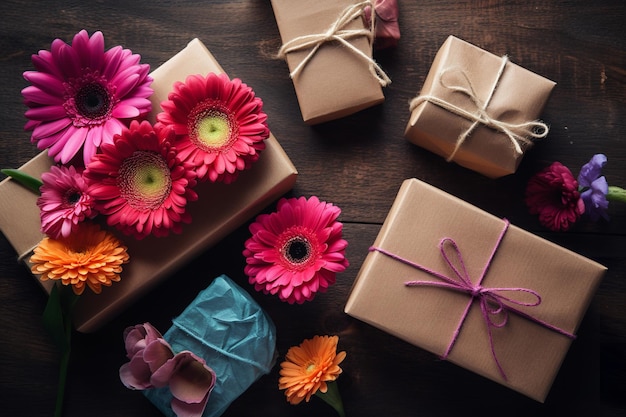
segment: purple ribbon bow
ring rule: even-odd
[[[492,328],[501,328],[507,325],[508,319],[508,313],[511,312],[544,326],[549,329],[574,339],[575,335],[565,330],[552,325],[542,320],[529,315],[515,308],[511,304],[528,307],[538,306],[541,302],[541,297],[538,292],[531,289],[518,287],[483,287],[482,283],[509,225],[508,220],[504,219],[504,226],[476,284],[473,283],[465,266],[461,252],[457,244],[452,238],[446,237],[441,240],[439,246],[442,256],[454,274],[451,277],[377,247],[371,246],[369,251],[376,251],[439,278],[442,281],[415,280],[404,282],[407,287],[426,286],[437,287],[465,293],[471,296],[455,330],[448,346],[441,358],[446,359],[455,344],[461,329],[474,301],[478,301],[482,315],[487,327],[491,352],[502,378],[506,381],[507,377],[496,355],[492,334]],[[508,292],[529,294],[533,301],[524,301],[504,295]],[[451,249],[451,254],[447,253]]]

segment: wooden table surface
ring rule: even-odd
[[[23,129],[25,121],[21,91],[27,84],[21,72],[32,69],[30,56],[59,38],[69,41],[80,29],[103,31],[107,47],[122,45],[142,55],[142,61],[156,68],[197,36],[204,42],[229,75],[243,79],[264,100],[270,128],[300,173],[290,196],[316,196],[341,207],[350,266],[328,292],[303,305],[288,305],[273,297],[250,291],[277,324],[279,354],[316,334],[338,334],[340,350],[348,351],[339,385],[348,416],[448,416],[494,414],[518,416],[579,416],[622,415],[626,408],[626,204],[611,204],[609,222],[580,222],[568,233],[550,233],[528,212],[522,197],[530,175],[557,159],[576,173],[596,152],[609,156],[604,172],[610,184],[626,187],[626,5],[622,0],[514,1],[399,0],[402,37],[397,48],[376,53],[376,59],[393,81],[385,90],[385,103],[352,116],[313,127],[304,125],[285,62],[267,57],[280,46],[279,34],[269,0],[165,1],[5,1],[0,4],[0,114],[0,168],[16,168],[39,153]],[[353,282],[403,180],[412,177],[421,179],[536,234],[608,266],[608,272],[596,294],[544,405],[474,374],[346,315],[343,309]],[[550,124],[550,135],[529,151],[515,174],[494,180],[458,166],[406,141],[402,135],[409,116],[407,103],[419,91],[436,52],[448,35],[454,35],[558,82],[541,117]],[[164,331],[176,315],[216,276],[225,273],[248,290],[241,251],[248,236],[247,223],[212,247],[96,332],[75,336],[67,392],[65,416],[157,416],[161,414],[140,393],[127,390],[118,379],[118,368],[126,360],[121,331],[127,326],[149,321]],[[0,407],[4,416],[51,416],[54,407],[59,355],[40,320],[47,297],[22,265],[5,237],[0,235]],[[333,415],[331,409],[316,397],[306,404],[291,407],[277,386],[278,367],[260,379],[232,404],[224,416],[304,416]]]

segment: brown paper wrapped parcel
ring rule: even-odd
[[[346,313],[467,369],[511,388],[540,402],[544,401],[571,343],[575,333],[606,270],[604,266],[514,226],[468,203],[416,179],[409,179],[404,181],[381,229],[357,276],[345,308]],[[508,315],[487,314],[490,321],[503,327],[488,326],[482,308],[483,299],[486,307],[493,309],[503,304]],[[460,282],[461,276],[471,283],[467,288],[452,288],[437,273]],[[450,239],[444,245],[449,263],[439,248],[443,238],[453,239],[460,252],[450,251]],[[405,285],[412,281],[421,281],[420,285]],[[453,265],[460,274],[455,276]]]
[[[182,234],[158,238],[150,236],[140,241],[113,230],[128,248],[130,262],[124,266],[121,281],[103,289],[102,293],[97,295],[88,290],[81,296],[76,308],[76,328],[82,332],[93,332],[164,278],[174,273],[176,269],[225,237],[265,207],[291,189],[296,181],[297,171],[275,137],[271,133],[258,161],[249,170],[242,172],[236,181],[231,184],[200,182],[195,190],[199,196],[197,201],[189,203],[187,207],[192,217],[192,223],[184,226]],[[0,183],[0,228],[18,254],[19,259],[27,263],[34,248],[44,236],[40,230],[39,210],[36,204],[37,195],[8,177]],[[154,123],[156,113],[160,112],[160,103],[166,99],[175,81],[184,81],[187,76],[194,74],[222,73],[223,70],[202,42],[195,38],[185,48],[152,72],[154,93],[151,98],[153,110],[150,119]],[[22,170],[36,177],[48,170],[53,162],[44,151],[23,166]],[[52,284],[49,280],[43,287],[49,292]]]
[[[405,130],[405,138],[414,143],[451,161],[491,178],[496,178],[514,173],[517,169],[525,152],[532,144],[532,140],[545,137],[548,133],[548,126],[538,119],[556,83],[509,61],[507,57],[500,57],[450,35],[438,51],[419,95],[412,100],[410,106],[410,118]]]
[[[317,0],[313,1],[273,0],[271,2],[283,45],[279,53],[286,61],[292,77],[295,90],[304,122],[311,125],[344,117],[385,101],[381,87],[391,82],[374,61],[372,57],[373,31],[366,24],[363,18],[363,10],[370,2],[347,0]],[[350,9],[349,15],[342,13]]]

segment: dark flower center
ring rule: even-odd
[[[70,205],[74,205],[79,202],[81,197],[81,193],[75,190],[69,190],[66,195],[66,202]]]
[[[311,244],[307,240],[299,236],[297,236],[292,238],[286,242],[283,248],[283,253],[286,259],[291,263],[296,264],[300,264],[306,262],[310,258],[311,254]]]
[[[77,110],[84,116],[93,119],[103,117],[110,111],[111,102],[108,93],[104,87],[97,83],[92,83],[84,85],[80,88],[75,97]]]
[[[79,78],[69,80],[65,85],[66,92],[64,108],[68,116],[72,119],[74,126],[79,127],[88,127],[101,124],[107,121],[111,117],[111,113],[117,102],[115,96],[116,86],[108,83],[105,77],[100,75],[98,71],[92,71],[86,68]]]

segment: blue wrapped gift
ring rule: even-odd
[[[269,373],[276,361],[276,332],[274,323],[249,294],[225,275],[221,275],[196,297],[180,316],[173,319],[173,325],[164,335],[165,340],[170,344],[174,352],[188,350],[203,358],[216,374],[216,384],[209,398],[203,417],[217,417],[224,413],[228,406],[258,379],[262,376]],[[168,417],[176,417],[170,406],[173,397],[168,387],[154,389],[148,389],[142,392],[152,403]]]

